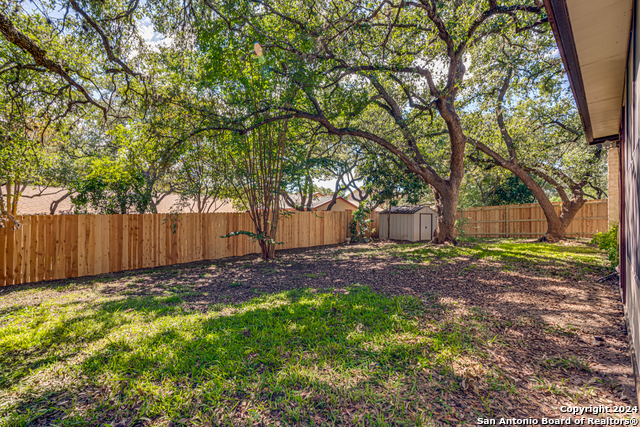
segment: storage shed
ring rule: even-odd
[[[391,208],[390,227],[390,238],[394,240],[405,240],[414,242],[419,241],[427,241],[432,239],[434,230],[436,226],[437,216],[436,212],[427,206],[400,206]],[[389,210],[387,209],[380,212],[379,219],[379,237],[383,240],[388,238]]]

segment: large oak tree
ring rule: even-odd
[[[410,171],[420,177],[433,190],[439,219],[433,242],[455,241],[454,226],[460,184],[464,174],[466,131],[460,117],[459,95],[466,76],[465,58],[470,50],[481,49],[486,40],[505,34],[515,34],[532,31],[547,21],[542,2],[535,0],[511,1],[477,0],[439,1],[349,1],[333,2],[266,0],[239,1],[205,0],[201,3],[156,0],[158,28],[171,29],[173,38],[180,37],[193,41],[209,60],[205,62],[210,75],[224,76],[228,81],[217,80],[218,86],[228,88],[235,57],[245,55],[256,42],[262,44],[265,54],[264,72],[290,80],[297,87],[296,98],[269,105],[262,103],[261,111],[253,112],[241,107],[233,109],[234,119],[225,123],[220,114],[202,114],[209,122],[203,127],[231,129],[243,134],[263,124],[253,118],[268,115],[267,121],[301,118],[321,124],[332,135],[362,138],[377,144],[396,156]],[[360,118],[364,115],[384,117],[385,127],[372,127]],[[446,167],[441,168],[441,158],[432,154],[442,151],[443,136],[446,144]],[[191,33],[186,35],[183,30],[189,18]],[[192,107],[194,113],[203,111]]]

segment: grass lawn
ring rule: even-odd
[[[615,284],[595,282],[609,271],[602,253],[582,243],[554,245],[490,241],[456,247],[415,244],[352,245],[285,252],[276,262],[264,263],[256,259],[209,262],[0,289],[0,426],[75,426],[280,425],[285,426],[356,425],[368,426],[476,424],[476,417],[558,417],[560,405],[630,405],[634,398],[619,297]]]

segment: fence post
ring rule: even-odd
[[[509,206],[507,205],[505,205],[505,222],[506,226],[505,230],[506,234],[506,238],[510,237],[509,236]]]

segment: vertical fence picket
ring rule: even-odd
[[[191,261],[197,261],[199,257],[198,255],[199,243],[198,227],[199,223],[199,214],[192,213],[194,214],[190,214],[192,220],[191,229],[191,251],[192,249],[191,257]]]
[[[183,241],[183,255],[182,262],[187,263],[192,261],[193,245],[193,215],[188,213],[184,215],[184,228]]]
[[[122,215],[122,230],[121,239],[122,243],[121,254],[121,260],[122,270],[129,270],[128,264],[129,260],[129,247],[128,249],[129,241],[129,215]]]
[[[102,215],[94,215],[94,225],[93,229],[94,235],[94,274],[98,275],[103,273],[102,266],[103,229],[102,223],[104,216]]]
[[[86,248],[87,244],[86,241],[87,235],[86,231],[87,225],[87,215],[79,215],[78,218],[78,277],[82,277],[87,275],[87,255]]]
[[[143,214],[144,232],[144,267],[148,268],[152,266],[152,256],[151,252],[152,242],[152,217],[148,214]]]
[[[38,216],[37,234],[36,241],[36,251],[37,255],[36,276],[38,282],[44,280],[45,274],[45,261],[44,257],[45,245],[45,216]]]
[[[111,215],[101,215],[102,219],[101,224],[101,246],[100,250],[101,254],[101,269],[103,274],[110,272],[109,264],[110,254],[110,223]]]
[[[158,234],[157,249],[158,253],[157,266],[163,266],[167,265],[166,262],[166,239],[165,224],[165,220],[164,216],[158,216],[158,222],[157,226]]]
[[[117,225],[117,217],[120,215],[109,215],[108,235],[109,237],[109,258],[108,256],[109,265],[108,272],[113,272],[117,271],[117,240],[118,234]]]
[[[70,223],[71,225],[71,236],[72,248],[71,271],[71,277],[76,278],[78,277],[79,269],[79,256],[78,235],[79,231],[78,226],[78,215],[72,215]]]
[[[171,252],[172,242],[171,237],[172,231],[172,222],[171,217],[167,216],[163,227],[164,241],[165,249],[164,247],[165,257],[165,261],[164,265],[172,265],[172,257]]]
[[[30,267],[30,246],[31,220],[32,216],[23,216],[22,225],[23,229],[22,242],[22,248],[23,264],[22,269],[23,279],[23,283],[28,283],[32,281],[29,273]],[[0,276],[0,287],[1,285],[2,279]]]
[[[56,249],[54,257],[55,257],[55,270],[54,277],[57,279],[61,279],[65,278],[65,268],[64,249],[66,245],[66,233],[65,229],[66,223],[66,215],[59,215],[55,221],[55,239]],[[32,233],[35,232],[35,227],[32,226]]]
[[[151,215],[152,223],[151,251],[152,257],[152,266],[155,267],[159,266],[158,261],[158,215]]]
[[[64,259],[64,277],[68,278],[72,277],[73,245],[73,230],[72,215],[64,216],[65,228],[65,236]]]
[[[195,236],[196,250],[195,257],[197,262],[203,260],[203,255],[202,251],[203,245],[203,219],[202,221],[203,215],[201,214],[194,214],[197,220],[195,227]]]
[[[9,223],[7,228],[6,239],[6,269],[5,267],[6,275],[6,285],[9,286],[14,284],[15,264],[15,234],[16,230],[13,224]]]
[[[143,258],[144,250],[143,245],[144,241],[143,228],[143,215],[139,213],[136,217],[136,245],[137,243],[136,260],[137,268],[139,269],[144,268]]]
[[[43,253],[44,259],[44,270],[45,280],[52,280],[55,275],[53,264],[53,258],[55,257],[56,253],[53,225],[56,219],[54,215],[45,215],[43,218],[45,222],[44,227],[45,228]]]
[[[331,216],[326,213],[322,213],[323,219],[323,223],[324,233],[323,238],[324,242],[326,245],[330,245],[333,243],[332,236],[332,229]]]
[[[116,238],[116,250],[117,254],[115,255],[116,261],[116,271],[122,271],[126,268],[123,267],[123,253],[125,246],[123,242],[124,238],[125,215],[117,215],[116,218],[117,225],[116,226],[117,237]]]
[[[170,244],[171,264],[173,265],[178,263],[178,259],[179,249],[177,242],[178,235],[180,222],[182,217],[175,217],[170,227]]]
[[[65,217],[57,215],[52,217],[51,224],[50,246],[51,246],[50,258],[51,268],[51,276],[53,280],[56,280],[64,278],[63,270],[61,267],[61,262],[60,258],[64,243],[64,238],[61,234],[61,223]]]
[[[325,245],[325,214],[320,214],[318,220],[317,219],[318,229],[318,244],[321,245]]]
[[[22,216],[17,215],[16,219],[21,226],[15,230],[14,239],[15,262],[14,263],[14,284],[18,284],[23,283],[22,272],[23,255],[22,252],[22,239],[23,231]]]
[[[85,221],[85,246],[84,250],[85,252],[85,271],[87,275],[93,275],[95,268],[95,215],[87,215]]]
[[[30,258],[29,265],[29,273],[31,281],[37,281],[37,244],[38,222],[39,216],[31,216],[31,224],[30,241],[29,245],[30,249],[29,258]]]
[[[128,215],[129,233],[128,239],[129,239],[128,245],[129,249],[129,269],[137,269],[137,261],[138,257],[137,252],[138,247],[137,240],[137,229],[138,225],[137,220],[137,216],[133,214]]]

